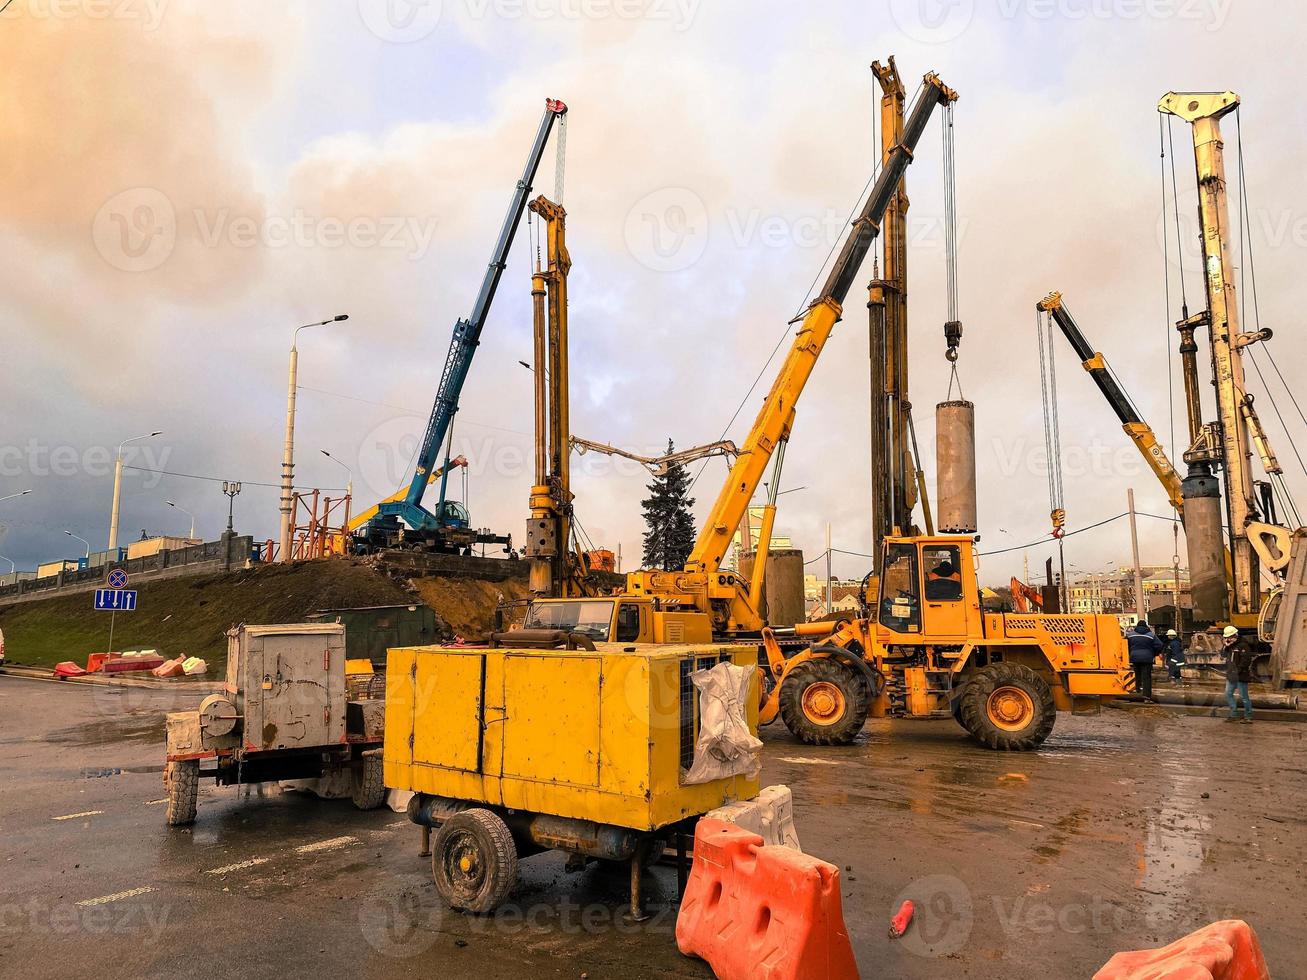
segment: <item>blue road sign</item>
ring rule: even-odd
[[[96,589],[94,595],[94,609],[98,611],[122,611],[127,612],[136,610],[138,592],[134,590],[110,589]]]
[[[119,568],[111,570],[108,576],[107,581],[108,588],[118,590],[126,588],[128,581],[127,573],[123,569]]]

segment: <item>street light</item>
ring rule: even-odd
[[[21,491],[9,494],[0,498],[0,501],[3,501],[23,496],[32,493],[32,490],[28,489],[28,490]]]
[[[164,502],[169,506],[179,510],[191,518],[191,524],[189,538],[193,540],[195,537],[195,515],[187,509],[181,507],[171,500]]]
[[[85,545],[85,557],[89,562],[90,548],[90,543],[85,539],[75,534],[70,530],[65,529],[64,533],[69,536],[81,542]]]
[[[0,560],[6,561],[10,564],[11,568],[10,576],[16,575],[16,565],[14,561],[6,556],[0,555]]]
[[[121,484],[123,465],[123,447],[128,444],[157,436],[163,434],[160,429],[144,435],[130,438],[119,444],[115,466],[115,471],[112,509],[108,543],[108,550],[113,551],[117,548],[117,541],[121,493]]]
[[[346,464],[338,458],[334,456],[328,451],[324,449],[319,451],[325,456],[344,468],[348,475],[346,492],[352,503],[353,490],[352,492],[352,469]]]
[[[297,382],[298,351],[297,346],[298,333],[302,330],[347,320],[348,314],[341,314],[325,320],[301,325],[294,330],[289,357],[288,390],[280,506],[281,519],[280,528],[280,544],[283,561],[290,561],[293,508],[294,425]]]

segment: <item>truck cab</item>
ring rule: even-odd
[[[530,630],[555,630],[579,634],[596,643],[608,642],[633,644],[674,643],[708,643],[712,641],[711,621],[708,616],[691,610],[665,609],[652,597],[618,595],[616,596],[533,600],[528,606],[519,628]]]

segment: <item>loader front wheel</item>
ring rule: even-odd
[[[1052,732],[1056,718],[1056,709],[1050,686],[1035,670],[1021,664],[998,662],[981,669],[967,684],[960,699],[960,722],[970,735],[988,748],[1000,751],[1028,751],[1038,748]]]
[[[167,793],[166,821],[168,826],[181,826],[193,823],[196,818],[199,780],[199,760],[183,760],[167,763],[165,774]]]
[[[796,666],[782,681],[779,699],[780,714],[787,728],[802,741],[811,744],[846,744],[852,741],[864,726],[869,712],[869,695],[867,682],[851,668],[832,658],[816,658]]]
[[[518,858],[515,844],[508,827],[500,817],[490,810],[475,808],[459,812],[442,824],[432,844],[432,868],[436,888],[442,899],[453,909],[479,914],[488,913],[503,903],[516,883]]]

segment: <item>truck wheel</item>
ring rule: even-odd
[[[864,727],[869,711],[869,695],[866,682],[851,669],[838,661],[828,658],[817,658],[798,665],[783,679],[779,699],[780,714],[787,728],[802,741],[811,744],[848,744]]]
[[[165,781],[167,788],[167,798],[166,821],[168,826],[180,826],[193,823],[196,817],[199,780],[199,760],[184,760],[168,763],[165,770]]]
[[[378,748],[362,752],[362,758],[352,766],[352,799],[355,807],[361,810],[372,810],[384,805],[386,798],[386,788],[384,784],[382,749]]]
[[[480,914],[492,911],[506,899],[517,880],[517,851],[509,829],[499,816],[487,809],[475,808],[459,812],[441,825],[432,846],[433,876],[438,893],[452,909]]]
[[[1041,676],[1028,666],[1000,661],[981,669],[966,685],[960,699],[960,722],[970,735],[988,748],[1003,751],[1029,751],[1041,745],[1053,730],[1056,718],[1056,708],[1049,685]]]

